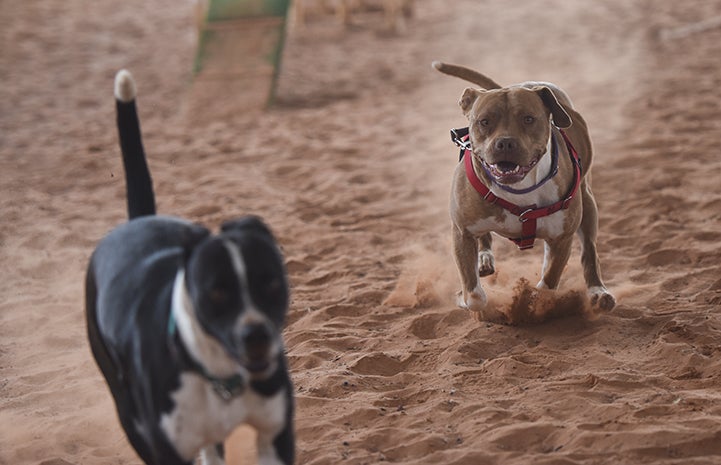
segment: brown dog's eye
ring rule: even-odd
[[[477,123],[479,126],[486,127],[490,124],[488,119],[479,119]]]
[[[532,116],[528,115],[524,117],[524,123],[529,125],[535,122],[535,118]]]

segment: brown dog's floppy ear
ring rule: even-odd
[[[553,123],[559,128],[564,129],[570,127],[573,122],[568,114],[559,103],[551,90],[545,86],[539,86],[532,89],[542,100],[551,113],[553,118]]]
[[[467,116],[470,110],[480,94],[479,90],[471,88],[466,88],[459,101],[459,105],[463,112],[463,114]]]

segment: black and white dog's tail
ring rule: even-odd
[[[126,70],[121,70],[115,76],[115,92],[118,130],[126,181],[126,192],[128,215],[128,219],[146,215],[155,215],[156,209],[152,181],[148,167],[142,141],[135,100],[136,96],[136,86],[131,74]]]

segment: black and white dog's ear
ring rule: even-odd
[[[200,243],[210,236],[210,230],[199,224],[191,224],[186,229],[181,240],[185,258],[187,260],[194,249]]]
[[[253,232],[270,237],[271,239],[275,240],[271,231],[259,217],[253,215],[249,215],[238,219],[225,222],[221,226],[221,232],[227,233],[236,232]]]

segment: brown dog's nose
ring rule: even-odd
[[[495,141],[494,146],[495,150],[499,152],[511,152],[517,149],[517,143],[515,139],[510,137],[500,137]]]

